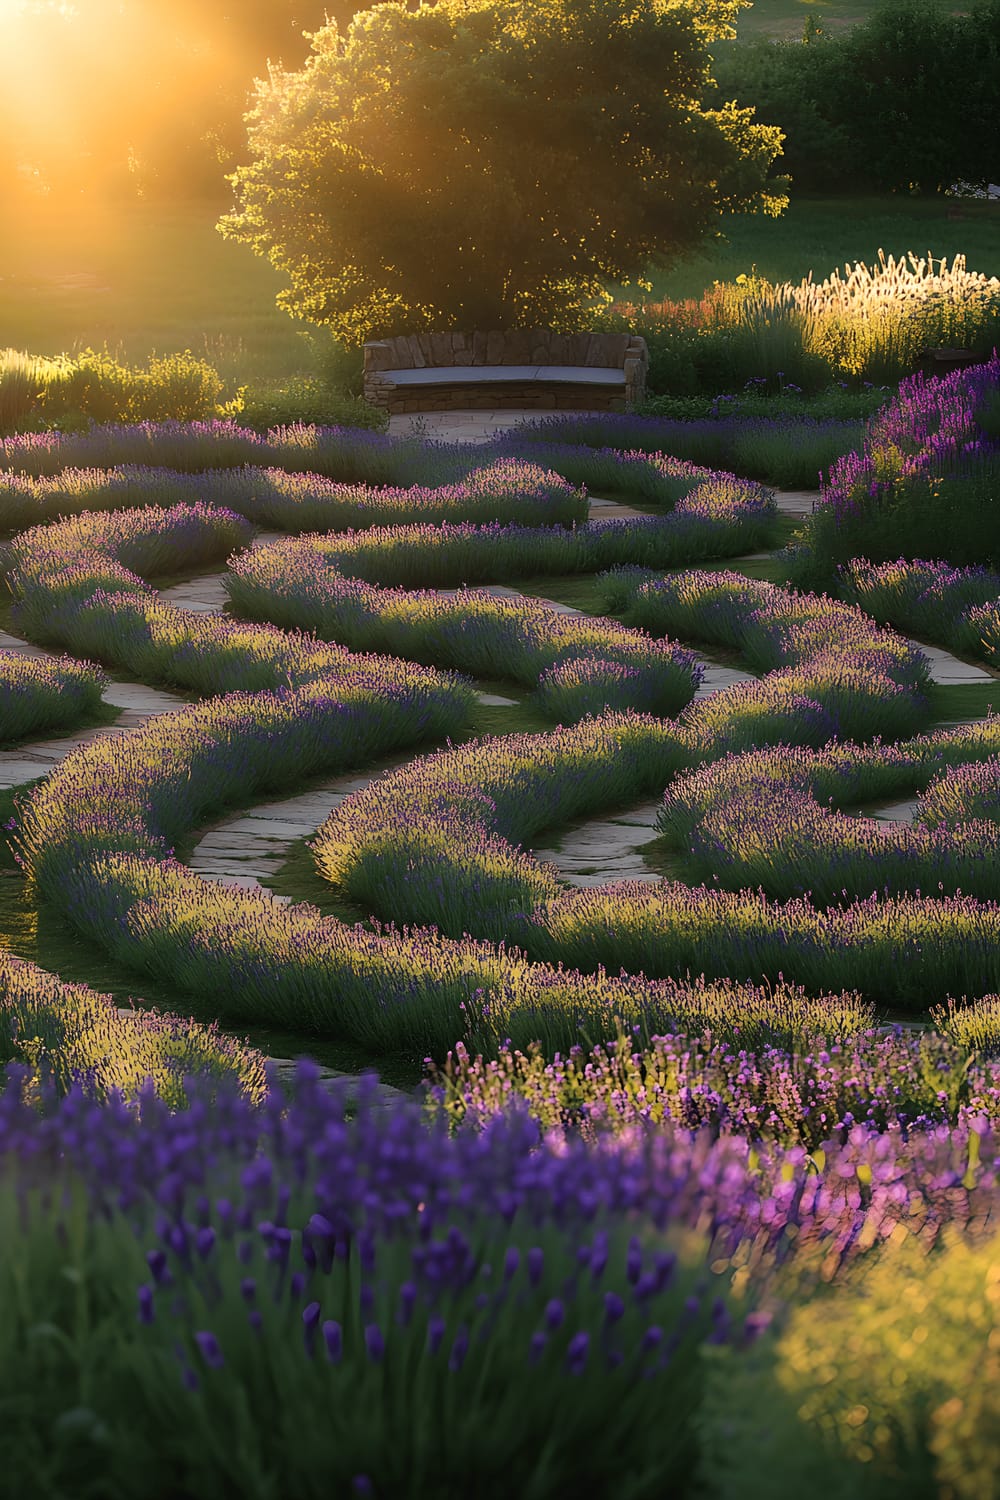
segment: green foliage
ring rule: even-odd
[[[722,96],[757,107],[760,118],[786,131],[783,165],[798,190],[818,192],[940,192],[959,180],[981,185],[997,179],[1000,164],[995,123],[1000,111],[1000,5],[997,0],[976,0],[966,15],[952,15],[932,0],[886,0],[861,24],[842,34],[808,29],[801,43],[759,41],[731,49],[719,59],[717,70]]]
[[[215,416],[223,390],[223,381],[211,364],[189,352],[149,356],[145,368],[129,366],[107,350],[86,349],[74,355],[40,358],[10,349],[0,354],[0,433],[47,426],[70,428],[102,423],[173,420],[188,421]]]
[[[288,281],[278,303],[349,343],[403,327],[569,326],[581,319],[603,284],[670,261],[714,232],[724,210],[780,210],[785,200],[764,182],[781,136],[752,122],[752,111],[703,107],[709,83],[707,44],[730,31],[736,6],[724,0],[694,10],[646,0],[625,13],[598,0],[444,0],[411,13],[401,4],[383,4],[356,17],[344,35],[332,24],[312,35],[313,55],[302,72],[272,71],[247,119],[252,162],[233,175],[239,206],[219,223],[222,233],[269,257]]]
[[[226,410],[243,426],[265,433],[271,429],[298,424],[336,426],[385,430],[389,424],[387,414],[366,402],[363,398],[329,386],[322,381],[304,376],[291,378],[280,383],[255,385],[244,389]]]
[[[722,1500],[791,1500],[810,1493],[832,1500],[996,1500],[1000,1462],[997,1309],[1000,1298],[996,1236],[970,1245],[954,1234],[944,1248],[928,1254],[917,1235],[899,1230],[879,1256],[863,1261],[853,1278],[794,1307],[777,1336],[763,1340],[745,1356],[714,1355],[703,1427],[703,1462],[710,1493]]]

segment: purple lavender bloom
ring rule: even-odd
[[[212,1369],[219,1369],[224,1366],[225,1360],[220,1346],[214,1333],[206,1330],[195,1331],[194,1338],[200,1354],[206,1366]]]

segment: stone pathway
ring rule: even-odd
[[[619,520],[648,518],[650,512],[638,510],[624,503],[589,495],[589,520]]]
[[[359,1089],[360,1076],[319,1064],[319,1086],[329,1092],[340,1092],[347,1083],[346,1106],[348,1110],[354,1108]],[[297,1063],[292,1059],[268,1057],[266,1063],[268,1079],[272,1086],[280,1087],[287,1093],[293,1093]],[[379,1080],[375,1088],[375,1106],[382,1108],[392,1107],[405,1102],[414,1102],[422,1094],[419,1086],[410,1092],[385,1083]]]
[[[260,878],[276,873],[283,863],[291,842],[313,835],[334,809],[350,794],[364,788],[382,772],[377,767],[368,775],[338,777],[308,792],[279,801],[261,803],[218,824],[203,835],[188,861],[189,868],[204,879],[264,892]],[[277,903],[288,904],[289,898],[268,892]]]
[[[901,823],[913,824],[915,814],[918,804],[918,799],[913,798],[873,809],[862,815],[869,818],[877,824],[881,824],[887,829],[892,825]]]
[[[999,678],[985,668],[962,661],[943,648],[910,639],[909,644],[924,654],[930,664],[931,678],[934,683],[940,685],[956,685],[973,683],[996,682]]]
[[[159,598],[177,608],[198,613],[221,613],[228,600],[224,584],[226,574],[224,570],[216,573],[208,574],[159,590]],[[249,546],[251,551],[285,538],[287,533],[264,531],[256,535]]]
[[[732,667],[716,663],[699,656],[699,660],[705,669],[702,681],[694,696],[695,702],[704,700],[719,691],[740,683],[758,680],[756,674]]]
[[[75,750],[106,736],[130,731],[155,715],[176,710],[184,705],[185,700],[173,694],[144,685],[111,681],[101,695],[105,702],[122,709],[115,724],[95,727],[58,737],[24,743],[0,752],[0,789],[10,789],[48,774],[56,764]],[[15,651],[30,657],[51,657],[55,655],[5,632],[0,632],[0,649]]]
[[[656,799],[608,819],[590,820],[566,831],[553,846],[531,850],[535,859],[556,866],[562,879],[573,887],[592,887],[625,880],[659,884],[662,877],[648,867],[641,852],[642,847],[659,837],[654,823],[661,803]]]

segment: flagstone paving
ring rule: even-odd
[[[339,776],[305,793],[278,801],[263,803],[226,820],[204,834],[188,861],[190,870],[206,879],[258,890],[262,879],[277,872],[286,858],[289,845],[296,840],[313,835],[334,809],[350,794],[367,786],[381,772],[375,769],[371,774]],[[273,894],[271,899],[286,905],[289,898]]]
[[[942,648],[911,639],[910,644],[923,653],[930,664],[932,682],[939,685],[951,685],[997,681],[996,675],[982,667],[961,660]]]
[[[9,789],[46,775],[53,766],[75,750],[107,735],[130,731],[156,714],[172,711],[182,706],[185,700],[176,695],[144,685],[112,681],[101,694],[104,701],[122,710],[115,724],[95,727],[74,733],[21,744],[0,752],[0,789]],[[6,632],[0,632],[0,649],[16,651],[25,656],[52,658],[56,655]]]
[[[658,837],[655,822],[661,802],[650,801],[610,818],[588,821],[568,830],[552,846],[533,849],[534,858],[557,867],[560,876],[567,884],[577,887],[591,887],[624,880],[658,884],[662,876],[649,868],[641,852],[642,847]]]

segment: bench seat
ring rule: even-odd
[[[377,378],[382,383],[398,387],[417,387],[446,385],[543,383],[548,384],[618,386],[624,389],[626,379],[624,369],[611,367],[523,366],[504,365],[500,366],[461,366],[390,370],[380,373]]]
[[[644,339],[627,331],[559,333],[547,328],[424,332],[386,337],[364,344],[364,399],[388,414],[492,409],[530,411],[548,414],[578,411],[636,410],[642,404],[648,356]]]

